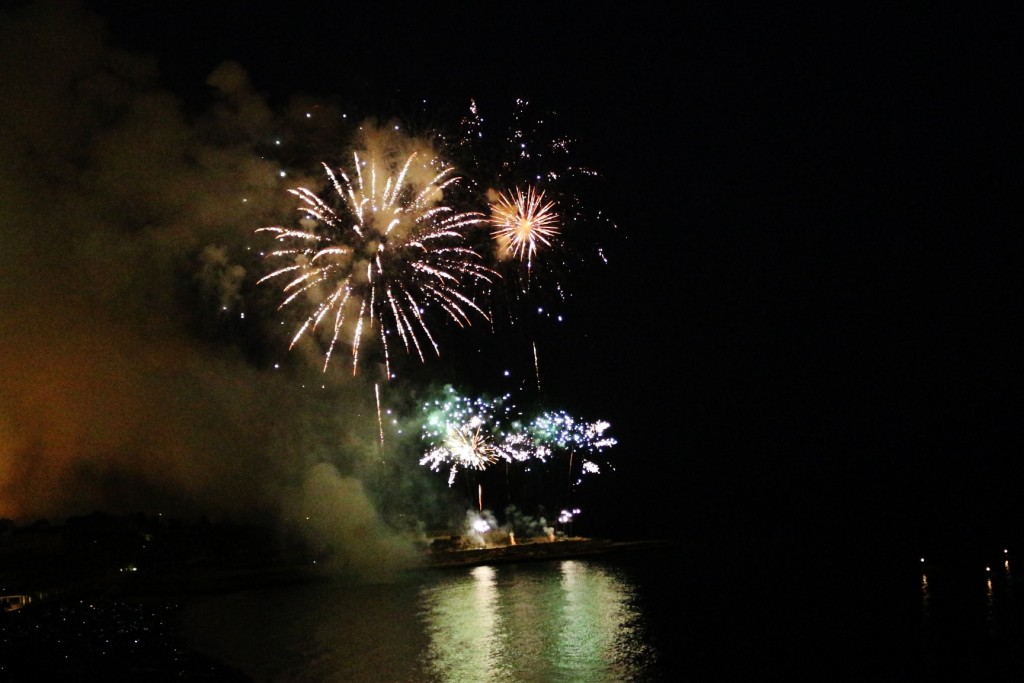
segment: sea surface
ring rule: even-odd
[[[942,564],[903,553],[850,556],[780,542],[713,546],[688,544],[606,556],[406,572],[378,580],[334,580],[206,597],[190,602],[183,617],[188,644],[237,668],[256,681],[579,682],[710,680],[765,680],[778,676],[830,680],[927,680],[1024,673],[1021,580],[1009,549],[967,559],[944,558]]]

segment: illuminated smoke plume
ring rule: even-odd
[[[289,524],[300,511],[313,517],[316,538],[369,561],[398,556],[399,537],[378,520],[378,502],[360,483],[377,448],[373,406],[363,382],[277,361],[274,303],[255,286],[261,261],[251,244],[253,227],[278,223],[295,210],[287,199],[281,166],[261,149],[292,122],[274,113],[252,90],[240,65],[224,63],[207,79],[214,101],[198,116],[161,87],[154,60],[108,47],[101,20],[73,3],[20,4],[0,10],[0,72],[5,89],[0,108],[0,317],[0,517],[22,520],[66,517],[101,510],[114,514],[155,513]]]

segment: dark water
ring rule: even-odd
[[[903,555],[838,556],[790,546],[764,543],[713,548],[685,545],[618,556],[416,572],[364,583],[337,581],[212,597],[192,604],[185,613],[189,639],[202,650],[237,666],[258,681],[572,681],[587,682],[764,679],[770,676],[813,676],[820,680],[916,680],[1022,672],[1020,602],[1009,555],[990,558],[1002,564],[934,563]]]

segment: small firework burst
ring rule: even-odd
[[[431,464],[433,470],[442,463],[451,463],[449,485],[454,482],[454,477],[460,467],[467,469],[483,470],[498,460],[498,450],[493,444],[489,436],[481,431],[480,421],[474,421],[466,425],[452,426],[443,446],[433,449],[422,459],[421,464]]]
[[[489,437],[481,432],[480,424],[452,429],[446,445],[454,454],[456,458],[463,466],[479,470],[483,470],[498,459],[497,450],[490,441]]]
[[[538,192],[530,185],[525,192],[516,187],[515,196],[499,193],[498,200],[490,205],[491,215],[489,221],[495,228],[492,234],[498,242],[500,255],[513,257],[526,262],[528,268],[532,266],[533,258],[541,246],[550,248],[553,239],[559,234],[558,215],[554,212],[555,202],[544,202],[544,191]]]

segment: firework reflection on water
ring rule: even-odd
[[[575,681],[586,683],[652,680],[657,655],[649,637],[651,628],[639,602],[639,588],[630,573],[612,564],[579,559],[514,565],[470,567],[408,576],[371,587],[334,582],[261,591],[259,596],[243,594],[214,597],[192,604],[185,619],[190,638],[260,681],[319,681],[358,680],[364,683],[406,681],[420,683],[478,681]]]

